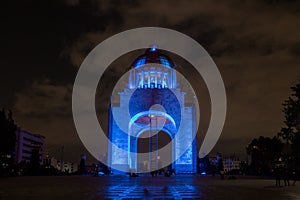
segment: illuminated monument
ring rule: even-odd
[[[196,173],[196,140],[193,141],[196,131],[196,127],[195,104],[185,102],[185,93],[179,86],[174,62],[160,50],[153,47],[146,50],[145,54],[141,55],[133,62],[132,67],[128,75],[128,84],[119,94],[119,102],[115,103],[111,102],[111,110],[114,110],[114,115],[123,116],[128,110],[131,118],[129,123],[125,125],[128,129],[128,134],[118,126],[111,112],[109,120],[109,138],[111,142],[124,151],[120,151],[112,146],[108,146],[108,163],[113,167],[126,171],[130,169],[139,172],[151,171],[159,169],[163,166],[167,166],[167,162],[172,164],[168,165],[178,173]],[[169,143],[167,154],[159,155],[159,152],[152,152],[152,151],[160,149]],[[174,138],[180,125],[184,131],[184,137],[177,139]],[[150,152],[148,155],[132,155],[126,152],[145,153]],[[188,143],[192,143],[180,156],[179,153]],[[115,169],[114,173],[118,173]]]

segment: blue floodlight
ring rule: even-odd
[[[155,52],[157,48],[157,47],[158,46],[154,45],[150,48],[150,52]]]

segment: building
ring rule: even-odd
[[[43,159],[43,165],[46,166],[50,167],[51,166],[55,168],[56,170],[58,165],[57,163],[57,159],[55,157],[51,157],[49,154],[45,154],[44,158]]]
[[[65,161],[62,162],[62,165],[61,165],[61,161],[57,161],[57,163],[56,168],[60,171],[66,173],[74,173],[78,171],[78,164],[76,163]],[[64,167],[62,169],[61,166]]]
[[[233,170],[240,170],[241,168],[241,162],[239,158],[235,156],[223,156],[220,154],[219,154],[215,157],[209,157],[209,161],[211,166],[215,166],[215,168],[217,168],[219,160],[222,159],[223,165],[223,169],[225,173],[229,172]]]
[[[45,155],[43,161],[43,165],[48,168],[51,167],[58,170],[59,172],[70,173],[74,173],[78,171],[78,164],[73,162],[65,161],[62,162],[63,163],[61,166],[61,162],[62,161],[58,160],[54,157],[48,156],[50,155]]]
[[[223,162],[225,174],[227,172],[229,172],[233,170],[240,170],[241,166],[241,162],[239,158],[235,156],[231,156],[229,157],[223,157]]]
[[[45,137],[39,134],[33,134],[27,131],[18,128],[16,132],[16,146],[15,155],[16,163],[20,163],[21,161],[30,162],[31,155],[34,150],[38,151],[40,164],[44,163],[43,162],[43,158],[45,145]]]
[[[134,61],[128,74],[128,80],[127,84],[119,94],[117,103],[112,96],[109,123],[109,138],[113,145],[108,147],[108,162],[112,169],[117,169],[121,171],[133,170],[137,172],[153,171],[159,169],[167,163],[171,163],[170,167],[177,173],[196,173],[196,141],[194,140],[196,132],[195,100],[193,95],[193,102],[187,102],[185,97],[186,93],[180,87],[177,81],[177,73],[175,69],[176,65],[171,59],[155,46],[146,50],[144,54],[140,56]],[[122,125],[116,121],[115,117],[122,117],[129,109],[130,118],[129,122],[121,119],[121,123],[127,123]],[[160,149],[170,143],[167,155],[160,155],[159,151],[154,151]],[[176,135],[179,131],[179,126],[184,132],[184,136],[176,139]],[[139,154],[151,152],[145,156]],[[126,130],[123,129],[119,126],[124,126]],[[187,145],[190,141],[192,145]],[[118,171],[114,170],[115,174]]]

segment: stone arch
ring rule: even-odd
[[[137,154],[133,154],[136,156],[131,156],[130,152],[135,152],[137,153],[138,144],[138,140],[140,136],[144,133],[151,130],[149,126],[140,129],[134,133],[133,134],[131,128],[135,121],[140,118],[146,116],[152,115],[161,116],[165,117],[172,122],[173,127],[175,131],[176,127],[176,124],[173,118],[169,115],[163,112],[157,111],[153,112],[145,111],[140,113],[139,113],[132,117],[129,124],[128,145],[128,160],[130,168],[133,169],[137,170],[137,162],[138,158]],[[176,147],[174,139],[176,133],[172,132],[172,131],[165,127],[164,127],[160,129],[156,129],[156,130],[160,130],[167,134],[170,137],[172,149],[171,148],[172,154],[172,167],[174,168],[175,153]]]

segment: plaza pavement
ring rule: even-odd
[[[58,200],[62,199],[67,200],[81,200],[121,199],[125,200],[130,199],[203,199],[208,200],[212,199],[221,200],[225,199],[238,200],[300,200],[300,181],[296,186],[282,187],[274,187],[275,181],[271,179],[267,179],[248,177],[239,177],[235,180],[222,180],[218,177],[185,175],[178,175],[170,177],[159,176],[157,177],[146,176],[131,178],[124,176],[104,176],[100,177],[82,176],[56,176],[24,177],[18,177],[0,178],[0,200],[21,200],[26,199],[31,200]]]

